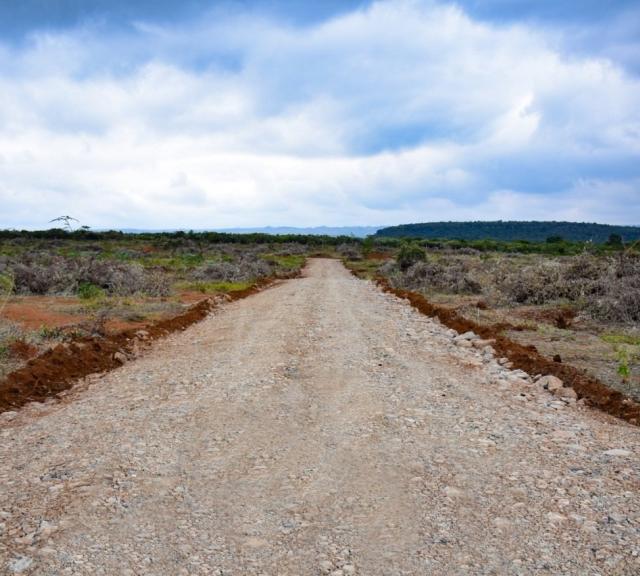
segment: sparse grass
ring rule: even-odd
[[[146,268],[158,267],[167,270],[177,272],[184,272],[198,267],[202,265],[207,261],[220,261],[220,258],[206,258],[200,254],[187,254],[178,256],[158,256],[138,258],[137,261]]]
[[[376,276],[381,264],[380,260],[371,260],[365,259],[357,261],[344,259],[343,264],[349,269],[355,272],[358,276],[370,279],[372,279]]]
[[[104,297],[105,293],[103,289],[98,286],[94,284],[88,283],[81,283],[78,288],[77,293],[79,298],[83,300],[96,300]]]
[[[306,261],[306,257],[303,255],[270,255],[264,255],[265,260],[275,263],[278,266],[286,270],[296,270],[302,267]]]
[[[43,324],[38,331],[38,337],[43,340],[56,340],[61,339],[64,335],[63,330],[59,327],[49,327]]]
[[[640,346],[640,336],[632,336],[627,334],[611,333],[600,335],[600,337],[603,341],[614,345],[618,345],[623,344],[633,346]]]
[[[193,282],[189,282],[181,283],[178,285],[181,290],[200,292],[204,294],[217,293],[227,293],[241,291],[250,288],[253,284],[253,282],[230,282],[224,281],[218,282],[197,281]]]

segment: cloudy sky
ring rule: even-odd
[[[431,0],[216,1],[205,0],[1,0],[0,5],[0,227],[41,228],[53,217],[69,213],[91,227],[200,228],[276,225],[370,225],[441,220],[494,219],[558,219],[640,225],[640,4],[635,1],[568,0],[470,0],[453,3]]]

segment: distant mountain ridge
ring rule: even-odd
[[[367,236],[375,234],[382,226],[351,226],[333,227],[329,226],[307,227],[276,227],[268,226],[266,227],[217,229],[214,231],[232,233],[256,233],[279,234],[321,235],[326,236],[351,236],[363,238]]]
[[[373,234],[381,228],[381,226],[344,226],[332,227],[328,226],[308,227],[288,227],[282,226],[278,227],[269,226],[265,227],[229,228],[195,229],[192,231],[196,232],[215,232],[241,234],[249,234],[258,233],[278,235],[308,235],[331,236],[351,236],[362,238]],[[166,232],[175,232],[181,230],[187,231],[190,229],[184,228],[155,230],[145,229],[122,229],[121,231],[127,233]]]
[[[470,222],[440,222],[405,224],[383,228],[374,233],[376,237],[404,237],[473,240],[480,240],[487,239],[509,241],[521,240],[534,241],[544,241],[549,238],[558,237],[571,241],[592,241],[596,243],[606,242],[611,235],[619,235],[625,242],[634,241],[640,239],[640,226],[624,226],[590,223],[563,222],[549,221],[474,221]]]

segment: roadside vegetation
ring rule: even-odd
[[[355,243],[339,251],[348,267],[362,277],[385,277],[393,287],[420,293],[436,304],[454,309],[471,320],[489,325],[504,325],[506,335],[523,344],[533,345],[547,357],[574,365],[620,391],[640,398],[640,245],[626,245],[615,236],[602,243],[568,242],[560,238],[550,238],[543,242],[473,240],[469,241],[373,238],[373,245],[367,257]]]
[[[0,231],[0,378],[40,352],[61,342],[88,335],[101,335],[133,327],[142,327],[149,322],[176,315],[202,298],[245,291],[269,278],[284,278],[296,275],[303,266],[309,254],[335,254],[335,246],[349,239],[312,236],[273,236],[262,234],[185,233],[129,234],[118,232],[95,232],[85,229],[73,230],[69,228],[34,232]]]

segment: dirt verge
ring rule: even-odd
[[[146,325],[143,329],[129,329],[102,337],[87,337],[60,344],[31,360],[23,367],[9,374],[0,384],[0,413],[10,410],[15,410],[31,402],[41,402],[71,388],[76,381],[91,374],[108,371],[118,367],[129,359],[134,357],[149,343],[172,332],[183,330],[204,318],[223,301],[231,301],[247,297],[275,283],[277,278],[263,278],[249,288],[214,298],[206,298],[191,307],[183,314]]]
[[[526,346],[513,341],[503,334],[506,325],[484,326],[465,318],[453,310],[430,303],[422,294],[395,288],[390,285],[387,279],[379,277],[375,281],[384,291],[405,299],[415,308],[425,315],[436,317],[445,325],[461,333],[473,331],[484,339],[495,339],[493,346],[498,355],[508,358],[515,368],[521,369],[530,374],[554,375],[576,391],[579,398],[584,398],[590,405],[636,425],[640,425],[640,404],[622,393],[611,389],[596,379],[580,371],[572,366],[548,359],[540,354],[534,346]]]

